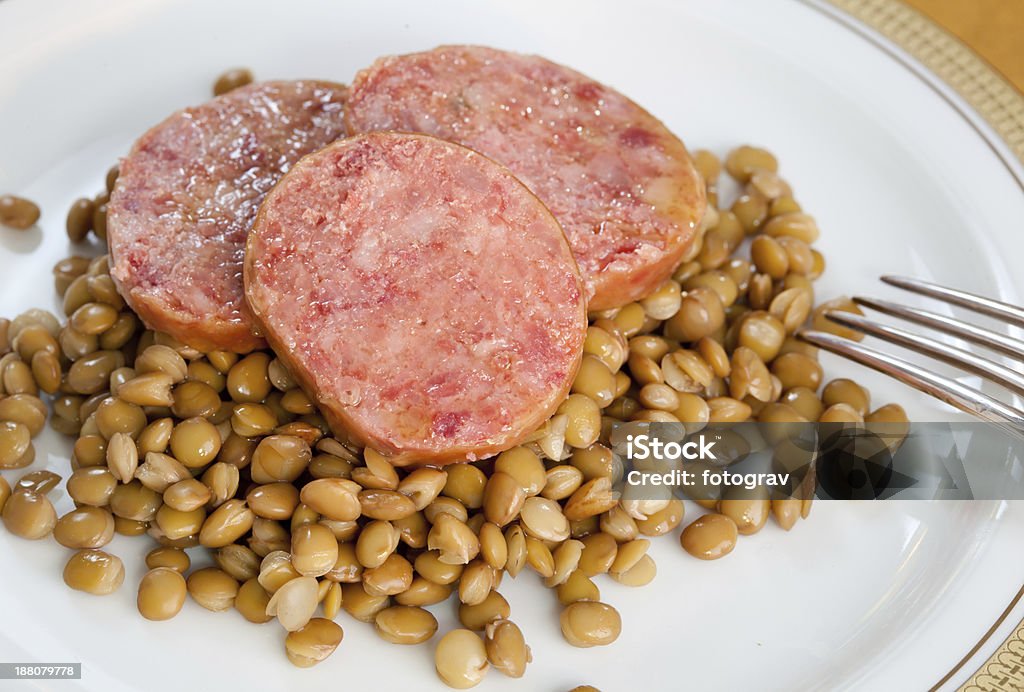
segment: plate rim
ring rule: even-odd
[[[928,85],[963,117],[1002,161],[1024,191],[1024,93],[966,43],[903,0],[798,0],[803,4],[819,11],[872,43]],[[981,118],[987,128],[981,126],[971,114]]]
[[[868,41],[910,71],[952,107],[976,132],[1002,163],[1024,192],[1024,95],[1009,85],[1003,77],[951,34],[905,4],[904,0],[799,0],[800,4],[817,11]],[[1019,623],[996,652],[983,663],[977,652],[994,644],[994,634],[1010,621],[1009,617],[1024,594],[1023,585],[1009,605],[986,633],[952,670],[930,689],[936,690],[950,682],[953,677],[963,676],[970,667],[978,669],[962,689],[979,677],[1015,639],[1024,640],[1024,622]],[[922,23],[928,32],[927,40],[951,41],[966,58],[942,62],[934,66],[916,53],[910,38],[921,39],[920,35],[907,37],[908,25],[905,13],[914,13],[916,18],[910,25]],[[963,87],[970,86],[974,77],[961,77],[972,72],[963,66],[965,61],[979,65],[989,83],[1009,87],[1010,98],[992,98],[992,91],[984,91],[981,97],[964,93]],[[926,43],[916,48],[930,51],[935,47]],[[1012,110],[1011,117],[1005,117],[1007,110]],[[956,75],[961,75],[958,88]],[[1004,134],[1008,126],[1011,135]],[[980,668],[971,662],[980,663]]]
[[[1001,162],[1024,193],[1024,94],[993,66],[952,33],[902,0],[798,0],[803,4],[839,24],[872,44],[920,80],[956,111],[972,128]],[[1017,650],[1017,644],[1024,642],[1024,619],[1020,620],[991,654],[982,659],[979,654],[1024,599],[1023,583],[1006,607],[986,631],[952,668],[929,688],[929,692],[940,690],[965,669],[971,673],[957,688],[958,692],[992,689],[1011,692],[1011,688],[994,683],[1002,677],[1007,680],[1010,667],[1006,660],[1024,665],[1024,657]],[[989,678],[982,686],[981,677]]]

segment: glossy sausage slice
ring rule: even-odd
[[[239,88],[195,108],[179,111],[143,135],[125,159],[108,207],[108,236],[113,276],[126,300],[150,328],[164,331],[190,346],[206,351],[218,349],[247,352],[264,344],[251,330],[251,320],[244,305],[241,273],[245,240],[262,198],[296,160],[345,134],[343,113],[347,89],[343,85],[313,81],[259,83]]]
[[[567,393],[580,362],[587,320],[581,279],[564,234],[545,206],[505,168],[466,148],[421,134],[376,133],[342,140],[300,161],[266,197],[250,235],[245,260],[245,296],[268,341],[319,405],[332,427],[391,457],[394,464],[439,463],[479,459],[516,445],[551,415]]]
[[[592,311],[619,306],[648,294],[669,276],[692,241],[705,208],[704,187],[682,142],[659,121],[623,95],[572,70],[539,57],[469,46],[449,46],[422,53],[381,59],[355,77],[346,116],[350,131],[400,130],[426,133],[466,145],[507,166],[549,207],[566,232],[587,285]]]

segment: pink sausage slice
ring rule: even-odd
[[[565,230],[587,285],[591,310],[616,307],[643,297],[669,276],[692,241],[705,209],[704,187],[682,142],[659,121],[623,95],[579,73],[541,58],[473,46],[449,46],[422,53],[380,59],[355,77],[346,116],[351,132],[395,130],[422,132],[463,144],[507,166],[547,205]]]
[[[579,366],[587,323],[582,281],[564,234],[546,207],[505,168],[468,149],[429,136],[377,132],[340,141],[302,159],[265,198],[250,235],[245,257],[245,284],[248,303],[267,340],[318,404],[332,427],[389,456],[396,465],[477,460],[515,446],[550,416],[565,396]]]
[[[303,156],[345,135],[343,113],[347,91],[343,85],[314,81],[259,83],[239,88],[202,105],[180,111],[144,134],[121,164],[121,172],[108,206],[108,236],[113,276],[126,300],[150,328],[166,332],[180,341],[204,351],[222,349],[245,353],[263,345],[264,341],[252,333],[252,323],[243,299],[242,264],[246,237],[263,197],[290,166]]]

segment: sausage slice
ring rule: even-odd
[[[565,396],[579,367],[587,322],[582,280],[563,232],[546,207],[506,169],[472,150],[431,137],[413,134],[377,133],[341,140],[299,162],[265,198],[250,234],[245,257],[245,295],[264,336],[321,408],[332,427],[391,457],[394,464],[443,463],[483,458],[518,444],[552,414]]]
[[[658,120],[623,95],[575,71],[538,57],[473,46],[448,46],[421,53],[381,59],[355,77],[346,116],[351,132],[395,130],[422,132],[463,144],[505,165],[545,202],[566,232],[587,285],[592,311],[616,307],[645,296],[669,276],[692,241],[705,209],[704,187],[683,144]]]
[[[150,328],[166,332],[180,341],[204,351],[220,349],[247,352],[264,344],[251,330],[251,319],[244,304],[241,272],[245,240],[262,198],[297,159],[345,135],[343,113],[347,89],[343,85],[314,81],[257,83],[234,90],[202,105],[178,112],[144,134],[121,164],[120,174],[108,205],[108,235],[112,275],[127,302]]]

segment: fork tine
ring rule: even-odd
[[[929,311],[874,298],[854,297],[854,303],[892,316],[910,321],[989,348],[1024,361],[1024,342],[1001,333]]]
[[[957,367],[993,380],[1024,396],[1024,375],[1003,365],[986,359],[960,348],[892,326],[873,321],[863,316],[847,312],[831,310],[825,313],[829,320],[915,351]]]
[[[949,288],[914,278],[887,275],[880,278],[883,282],[912,292],[931,297],[964,307],[973,311],[1010,322],[1017,326],[1024,327],[1024,309],[1002,302],[956,289]]]
[[[961,410],[997,424],[1015,436],[1024,438],[1024,412],[1001,402],[977,390],[947,377],[930,372],[912,363],[829,333],[814,331],[802,331],[797,334],[798,338],[878,371],[945,402]]]

